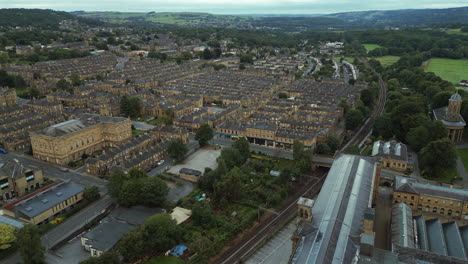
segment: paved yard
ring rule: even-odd
[[[178,175],[181,168],[187,168],[196,170],[204,172],[205,167],[216,168],[217,164],[216,160],[220,155],[221,151],[219,150],[203,149],[199,149],[187,158],[181,163],[174,166],[168,171],[173,174]]]
[[[46,262],[49,264],[60,264],[62,263],[77,264],[86,259],[90,257],[90,253],[84,250],[81,245],[81,236],[78,236],[69,241],[63,246],[57,250],[56,250],[55,254],[49,254],[51,253],[46,254]]]
[[[292,221],[287,225],[271,239],[250,257],[245,263],[248,264],[287,264],[292,253],[292,242],[291,237],[294,232],[296,228],[295,221]]]

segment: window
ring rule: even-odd
[[[411,200],[415,200],[413,199],[415,198],[412,194],[411,199]]]
[[[418,210],[422,210],[422,206],[420,205],[418,205]]]
[[[426,206],[425,210],[427,213],[430,209],[430,207],[428,206]]]
[[[455,216],[458,216],[456,217],[460,216],[460,212],[458,211],[456,211],[455,214]]]
[[[435,213],[437,213],[437,207],[434,207],[432,212]]]

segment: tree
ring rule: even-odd
[[[242,137],[235,141],[233,145],[231,146],[236,149],[237,149],[242,156],[244,160],[244,163],[250,156],[250,145],[248,141],[245,137]]]
[[[121,263],[119,256],[117,253],[110,251],[106,252],[105,252],[98,257],[92,257],[80,262],[80,264],[117,264]]]
[[[56,88],[59,90],[67,91],[69,92],[73,90],[71,84],[67,81],[64,79],[59,80],[56,84]]]
[[[294,140],[293,145],[293,159],[297,161],[298,160],[299,160],[303,157],[304,149],[304,144],[298,140]]]
[[[213,56],[211,52],[208,48],[205,48],[203,52],[203,59],[208,60],[210,60]]]
[[[339,138],[335,136],[331,135],[330,135],[326,138],[325,142],[330,148],[333,153],[335,153],[337,149],[338,150],[341,145],[341,142]]]
[[[15,228],[12,226],[5,224],[0,224],[0,250],[3,250],[9,248],[16,239],[15,232]]]
[[[0,64],[5,64],[9,62],[9,56],[7,52],[0,52]]]
[[[380,136],[385,139],[391,138],[393,135],[392,121],[390,115],[388,114],[382,114],[384,115],[380,115],[376,118],[374,123],[373,134],[376,138]]]
[[[130,111],[128,114],[130,117],[134,118],[140,115],[141,114],[141,110],[142,106],[141,105],[140,98],[136,97],[130,97],[129,99],[129,103]]]
[[[123,206],[128,207],[138,204],[142,199],[142,194],[143,182],[139,179],[134,179],[132,180],[128,180],[124,182],[120,191],[117,198],[118,203]]]
[[[130,110],[130,103],[129,99],[127,95],[124,95],[120,100],[120,109],[121,113],[125,116],[129,116]]]
[[[361,92],[361,100],[364,104],[365,106],[370,107],[373,105],[374,101],[374,96],[372,92],[368,89],[363,89]]]
[[[123,171],[121,170],[116,170],[111,173],[107,186],[108,192],[112,197],[117,198],[118,198],[119,195],[121,191],[122,187],[124,183],[127,179],[127,177]]]
[[[436,177],[441,175],[446,169],[454,168],[457,155],[453,144],[448,138],[444,138],[446,139],[442,139],[430,142],[427,146],[422,149],[419,154],[419,161],[424,175],[432,177]]]
[[[171,157],[177,160],[175,161],[180,161],[184,158],[188,151],[188,149],[185,143],[179,138],[178,138],[171,140],[171,142],[170,142],[167,150],[170,157]]]
[[[278,98],[283,99],[287,99],[288,97],[288,96],[285,92],[281,92],[278,94]]]
[[[149,249],[145,234],[140,230],[143,228],[138,228],[138,229],[125,233],[116,246],[117,250],[126,262],[129,262],[145,254]],[[157,236],[154,237],[157,238]]]
[[[76,73],[72,73],[74,74],[71,74],[70,78],[72,86],[79,86],[83,84],[84,84],[84,83],[83,79],[82,81],[80,75]]]
[[[139,168],[135,167],[132,167],[128,172],[128,177],[131,179],[141,179],[148,178],[148,176],[146,172]]]
[[[183,234],[183,229],[176,222],[168,213],[160,213],[162,214],[157,214],[147,219],[144,224],[142,230],[145,234],[147,238],[146,241],[149,249],[154,250],[158,252],[164,252],[169,249],[176,245],[182,238]]]
[[[221,150],[221,152],[220,159],[224,160],[225,164],[228,169],[231,169],[236,166],[239,167],[245,162],[245,160],[241,153],[240,153],[238,149],[230,147],[226,147]]]
[[[438,120],[437,121],[431,122],[430,121],[429,129],[431,137],[432,142],[433,141],[441,139],[449,137],[448,136],[448,131],[446,127],[443,123],[442,121]]]
[[[29,94],[31,98],[32,100],[32,98],[36,98],[38,97],[40,93],[38,89],[34,87],[29,89]]]
[[[141,200],[139,203],[149,206],[162,206],[166,199],[167,195],[169,191],[167,184],[158,177],[151,177],[146,179],[140,190],[141,194]]]
[[[334,153],[329,146],[325,143],[318,143],[317,146],[316,153],[319,154],[328,155],[332,155]]]
[[[452,93],[447,91],[443,91],[438,93],[432,98],[432,105],[431,105],[433,109],[434,109],[449,105],[448,104],[450,96],[451,98]]]
[[[364,117],[360,110],[351,110],[346,114],[345,119],[346,128],[350,130],[354,130],[359,127],[364,120]]]
[[[98,200],[100,197],[99,189],[98,187],[93,185],[94,186],[87,186],[84,191],[83,197],[86,202],[90,202]]]
[[[431,139],[430,133],[429,133],[428,129],[424,126],[418,126],[418,127],[410,129],[410,130],[406,136],[406,140],[414,149],[414,150],[418,151],[420,150],[428,144]]]
[[[198,203],[193,207],[192,211],[192,215],[191,218],[194,222],[196,224],[200,226],[208,229],[211,228],[215,220],[210,205],[207,203]]]
[[[198,142],[199,142],[200,146],[204,146],[208,144],[208,141],[212,139],[214,135],[213,129],[207,124],[202,124],[196,133],[195,138]]]
[[[41,243],[41,237],[39,228],[35,225],[26,225],[22,228],[16,231],[16,235],[17,239],[17,243],[19,247],[19,252],[25,264],[43,264],[45,259],[44,254],[44,248]]]
[[[221,179],[214,183],[214,189],[215,199],[219,202],[233,202],[239,200],[242,195],[243,190],[242,186],[243,186],[241,181],[242,177],[242,172],[237,166],[221,177]]]

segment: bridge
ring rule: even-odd
[[[312,168],[314,171],[320,167],[324,167],[329,168],[331,167],[334,160],[334,156],[326,155],[314,155],[312,158]]]

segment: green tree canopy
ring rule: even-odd
[[[5,224],[0,224],[0,250],[3,250],[9,248],[16,239],[15,232],[15,228],[12,226]]]
[[[354,130],[360,126],[364,120],[364,117],[360,110],[351,110],[346,114],[345,119],[346,128],[350,130]]]
[[[212,139],[214,135],[213,129],[207,124],[202,124],[198,130],[197,131],[195,137],[195,139],[199,142],[200,146],[204,146],[208,144],[208,141]]]
[[[457,155],[453,144],[448,138],[444,138],[446,139],[442,139],[430,142],[427,146],[422,149],[419,154],[419,158],[420,166],[423,172],[423,174],[431,177],[436,178],[442,174],[445,169],[454,168]]]
[[[188,151],[188,149],[185,143],[180,138],[176,138],[176,139],[171,140],[167,150],[170,157],[174,158],[176,161],[180,161],[184,158]]]
[[[19,252],[25,264],[43,264],[45,259],[44,254],[44,248],[41,243],[41,235],[38,226],[34,225],[26,225],[22,228],[16,231],[17,242],[19,247]]]

